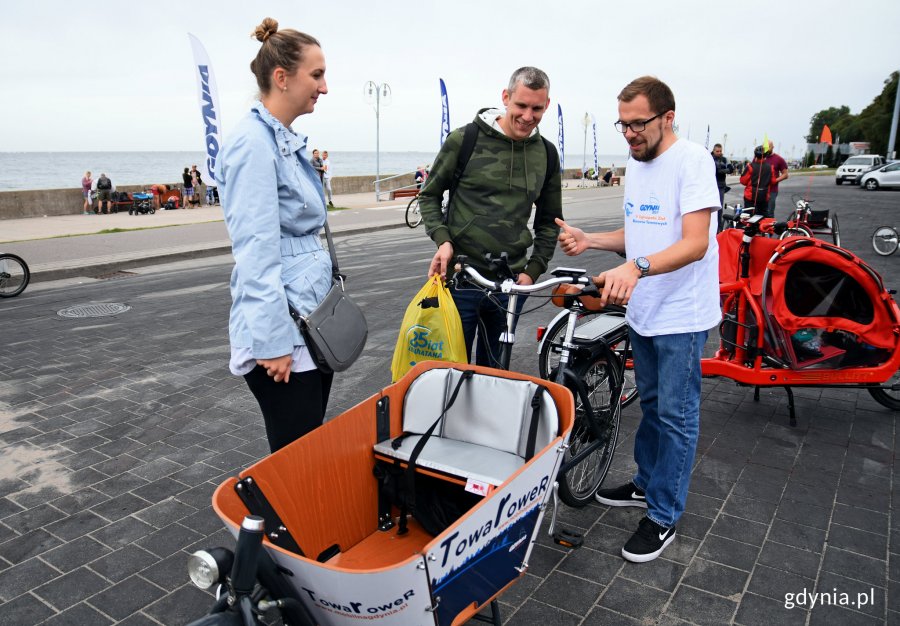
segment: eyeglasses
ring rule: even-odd
[[[646,120],[627,123],[620,121],[616,121],[614,125],[617,131],[624,134],[629,129],[636,133],[644,132],[647,124],[665,114],[666,113],[660,113]]]

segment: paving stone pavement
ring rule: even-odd
[[[217,321],[227,317],[227,266],[186,274],[182,284],[161,276],[108,282],[102,287],[78,287],[80,298],[138,304],[130,314],[111,321],[60,319],[54,312],[73,303],[75,288],[35,292],[31,298],[0,303],[0,469],[0,624],[183,624],[202,615],[212,597],[187,582],[186,556],[197,548],[233,542],[210,507],[211,493],[221,482],[267,453],[255,403],[243,383],[221,367],[227,348],[226,329]],[[756,403],[752,391],[722,379],[706,379],[703,386],[701,437],[687,505],[676,539],[657,561],[640,565],[623,562],[619,552],[643,513],[593,504],[581,510],[562,508],[561,520],[585,533],[585,546],[568,553],[542,535],[525,576],[500,598],[506,624],[900,624],[900,524],[893,512],[897,418],[862,390],[795,389],[798,425],[789,427],[785,392],[765,389]],[[608,485],[629,479],[634,469],[630,454],[640,409],[633,405],[624,411],[620,441]],[[342,405],[366,396],[387,381],[368,378],[341,383]],[[832,603],[809,606],[811,593],[822,593]],[[391,350],[378,334],[376,360]]]

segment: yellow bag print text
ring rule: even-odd
[[[467,363],[467,359],[463,332],[459,314],[451,295],[440,276],[436,275],[429,279],[412,300],[406,310],[400,330],[393,357],[391,369],[394,383],[418,362],[432,360]]]

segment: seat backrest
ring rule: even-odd
[[[533,409],[531,403],[538,387],[536,383],[475,373],[472,378],[462,384],[456,400],[433,435],[484,446],[525,457]],[[463,372],[450,368],[437,368],[422,373],[408,388],[403,403],[403,432],[415,434],[424,433],[439,417]],[[559,434],[558,415],[556,406],[549,393],[542,393],[535,449],[540,450]]]

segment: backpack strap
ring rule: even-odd
[[[560,164],[558,151],[551,141],[545,137],[541,136],[544,144],[547,156],[547,165],[544,182],[542,190],[546,187],[554,173],[560,170]]]
[[[450,184],[447,205],[447,209],[444,215],[443,224],[450,224],[450,213],[452,205],[452,201],[462,176],[473,153],[479,131],[477,126],[473,121],[465,126],[463,140],[458,155],[456,167]]]

